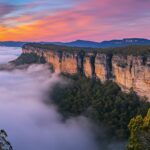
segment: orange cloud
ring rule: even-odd
[[[69,41],[78,39],[93,40],[98,41],[106,39],[118,38],[135,37],[146,37],[146,38],[150,37],[150,33],[146,31],[148,30],[150,23],[150,21],[144,21],[149,19],[150,15],[148,13],[150,6],[150,2],[144,2],[142,3],[136,0],[125,0],[127,1],[122,0],[118,1],[110,0],[89,0],[71,8],[52,12],[47,11],[39,12],[40,13],[46,14],[45,17],[35,17],[36,14],[30,15],[27,14],[20,17],[8,18],[8,20],[12,20],[17,23],[15,27],[6,25],[0,26],[0,40],[5,41],[3,40],[40,41]],[[145,9],[145,13],[138,9],[139,8]]]

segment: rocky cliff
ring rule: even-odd
[[[131,54],[125,55],[124,55],[117,53],[106,53],[99,51],[93,51],[87,50],[89,51],[79,50],[64,50],[64,48],[59,47],[53,50],[53,46],[48,48],[43,48],[40,46],[24,45],[23,48],[23,53],[34,53],[45,58],[46,62],[53,65],[54,70],[59,73],[60,72],[64,73],[75,74],[79,73],[84,75],[90,78],[95,77],[99,79],[103,82],[107,80],[112,80],[118,84],[124,90],[128,91],[132,89],[137,92],[140,96],[144,96],[148,97],[149,100],[150,98],[150,57],[148,54],[147,57],[146,57],[142,55],[137,55],[135,56]]]
[[[114,81],[120,85],[124,90],[127,90],[132,88],[135,91],[140,95],[143,96],[148,96],[146,97],[150,98],[150,58],[146,58],[148,59],[146,60],[141,56],[125,56],[127,57],[119,56],[113,56],[112,63],[113,72],[115,79],[114,77]]]

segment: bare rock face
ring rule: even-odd
[[[56,73],[60,73],[61,71],[61,54],[57,52],[51,51],[46,51],[44,54],[44,56],[47,62],[53,66],[54,70]]]
[[[68,52],[64,52],[62,55],[61,68],[61,72],[66,73],[73,74],[77,74],[78,72],[77,56],[77,54],[73,52],[72,53]]]
[[[95,56],[94,53],[87,53],[84,58],[84,67],[83,65],[84,69],[84,73],[86,77],[88,77],[92,78],[92,76],[93,76],[95,71],[94,64],[94,60]]]
[[[113,56],[112,61],[112,69],[113,71],[114,81],[120,85],[123,89],[129,89],[133,87],[134,86],[133,83],[134,77],[133,79],[132,73],[132,69],[130,67],[133,67],[131,66],[130,65],[130,62],[128,62],[129,64],[127,64],[127,60],[128,59],[122,56]]]
[[[142,96],[147,96],[149,99],[150,97],[150,71],[149,62],[150,58],[149,58],[145,61],[143,57],[141,56],[129,56],[125,57],[121,56],[113,56],[112,62],[114,78],[114,81],[121,86],[123,90],[128,90],[132,89],[138,93],[138,94]]]
[[[112,80],[118,84],[123,90],[128,91],[132,89],[137,92],[140,96],[145,96],[149,98],[150,100],[150,57],[145,58],[141,56],[133,56],[131,55],[127,56],[119,55],[115,55],[111,56],[97,52],[86,52],[85,54],[75,51],[65,51],[61,50],[57,51],[53,50],[44,50],[36,48],[30,47],[26,47],[23,49],[23,53],[35,53],[39,56],[43,56],[46,60],[47,63],[52,64],[55,71],[59,73],[60,72],[72,74],[83,73],[85,76],[90,78],[95,77],[99,79],[103,82],[107,80]]]
[[[10,142],[7,140],[7,132],[6,134],[5,130],[0,130],[0,150],[13,150],[13,149]]]
[[[107,56],[108,57],[107,55],[98,53],[96,56],[95,61],[95,71],[96,77],[102,81],[102,82],[106,82],[104,81],[108,80],[109,76],[108,74],[109,70],[108,60]]]

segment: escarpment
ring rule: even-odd
[[[84,63],[83,68],[85,76],[86,76],[91,78],[95,76],[95,53],[89,52],[90,53],[86,53],[84,57]]]
[[[126,54],[125,55],[125,50],[119,53],[115,50],[105,52],[104,50],[86,50],[82,48],[81,49],[74,47],[75,48],[68,47],[66,51],[66,47],[56,46],[56,48],[52,48],[55,46],[46,47],[38,46],[28,44],[23,46],[23,53],[34,53],[45,58],[46,62],[52,65],[54,69],[54,71],[59,73],[59,72],[71,74],[84,74],[85,76],[90,78],[95,77],[99,79],[103,82],[104,82],[108,80],[112,80],[118,84],[122,89],[128,91],[132,89],[136,92],[141,96],[146,96],[149,100],[150,98],[150,54],[149,56],[150,47],[144,47],[144,51],[138,51],[137,53],[135,46],[134,48],[136,52],[136,55],[128,50]],[[148,49],[147,53],[146,49]],[[144,55],[142,54],[146,54],[146,56]]]
[[[129,56],[125,57],[121,56],[114,56],[112,61],[113,69],[113,73],[115,77],[114,80],[117,83],[123,88],[121,89],[128,90],[132,88],[135,91],[140,95],[143,96],[147,96],[149,99],[150,97],[150,69],[149,62],[150,58],[147,58],[146,62],[145,60],[146,59],[141,56]]]
[[[104,81],[111,79],[112,75],[112,67],[111,60],[111,56],[105,54],[97,53],[95,60],[95,73],[97,78],[99,78],[102,82],[106,82]]]
[[[61,62],[62,54],[58,52],[49,51],[45,51],[43,54],[43,55],[46,60],[47,63],[48,61],[48,63],[53,65],[53,68],[55,72],[60,73],[61,71]]]

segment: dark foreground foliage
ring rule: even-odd
[[[139,114],[143,116],[145,115],[150,105],[149,103],[145,101],[140,99],[136,94],[135,92],[131,91],[129,94],[122,92],[118,85],[114,83],[109,81],[103,84],[98,80],[94,79],[88,79],[84,77],[78,76],[67,76],[70,80],[71,78],[70,84],[62,86],[60,85],[56,85],[51,93],[52,93],[52,97],[53,101],[58,107],[60,112],[66,117],[77,116],[82,115],[86,116],[91,119],[95,122],[100,126],[102,125],[108,129],[108,133],[113,137],[121,139],[127,138],[129,136],[128,125],[130,119]]]

